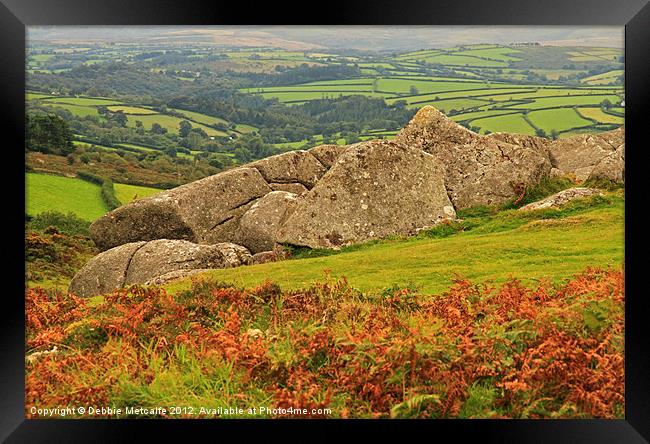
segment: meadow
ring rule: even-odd
[[[65,213],[72,212],[84,220],[92,221],[100,217],[107,212],[108,208],[102,199],[100,186],[75,178],[43,174],[26,173],[26,213],[32,216],[48,211],[59,211]]]
[[[78,178],[38,173],[26,173],[26,213],[33,217],[45,212],[52,211],[64,213],[72,213],[84,220],[93,221],[106,213],[109,209],[102,198],[100,186]],[[114,186],[116,198],[123,204],[133,201],[135,197],[142,198],[161,192],[160,189],[116,183]]]
[[[565,207],[561,210],[554,209],[532,212],[510,210],[487,216],[458,215],[465,221],[446,227],[440,227],[434,232],[407,239],[396,239],[343,249],[342,253],[330,255],[331,251],[320,252],[328,256],[298,258],[292,260],[211,271],[202,276],[248,288],[261,284],[267,279],[281,283],[286,290],[302,288],[328,274],[336,278],[344,276],[352,287],[365,292],[393,286],[416,286],[418,290],[427,293],[437,293],[447,288],[453,276],[459,275],[478,283],[489,281],[502,283],[513,277],[529,284],[543,278],[555,282],[568,277],[588,266],[608,267],[620,264],[623,257],[623,223],[624,203],[620,191],[605,198],[596,198]],[[189,288],[191,279],[170,284],[167,290],[174,291]],[[310,251],[308,255],[318,255],[317,251]]]
[[[114,186],[116,198],[123,204],[127,204],[135,200],[154,195],[159,193],[163,190],[147,187],[125,184],[115,183]]]

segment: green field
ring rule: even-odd
[[[624,124],[624,117],[617,116],[603,112],[600,107],[582,107],[577,109],[578,113],[584,117],[589,119],[593,119],[599,122],[605,123],[616,124]]]
[[[96,107],[90,106],[69,104],[65,104],[55,103],[47,101],[46,104],[60,108],[65,109],[69,111],[73,114],[80,117],[91,116],[97,116],[99,115]]]
[[[153,114],[151,115],[133,116],[128,119],[126,126],[135,127],[135,121],[141,121],[146,130],[150,130],[154,123],[158,123],[161,127],[166,128],[169,132],[176,133],[180,130],[180,122],[184,119],[173,116],[161,114]],[[192,126],[200,128],[204,130],[208,136],[222,137],[226,137],[229,135],[222,131],[217,130],[198,123],[192,123]]]
[[[254,132],[259,130],[255,127],[250,125],[244,124],[236,124],[235,126],[235,130],[243,134]]]
[[[553,109],[529,112],[528,117],[537,127],[545,130],[547,133],[554,129],[561,131],[584,126],[588,126],[593,123],[583,118],[572,108],[563,108],[559,109]]]
[[[474,49],[458,52],[457,54],[468,56],[472,56],[508,62],[511,61],[517,61],[521,59],[511,55],[511,54],[515,54],[521,51],[515,49],[500,47],[494,48]]]
[[[110,111],[115,112],[121,111],[127,114],[133,114],[140,115],[157,114],[157,112],[153,110],[146,108],[137,107],[120,105],[115,105],[113,106],[109,106],[107,107]]]
[[[507,62],[504,61],[492,60],[475,56],[465,55],[461,55],[464,53],[455,53],[453,54],[445,54],[429,55],[417,57],[413,60],[422,61],[432,64],[441,64],[453,66],[465,66],[488,67],[507,67]]]
[[[523,113],[500,116],[483,118],[474,120],[470,124],[481,128],[480,134],[485,134],[486,130],[492,132],[506,132],[530,135],[535,135],[535,130],[523,117]]]
[[[77,178],[33,173],[26,173],[26,213],[33,216],[46,211],[57,211],[65,213],[71,212],[83,219],[91,221],[100,217],[109,210],[102,199],[99,186]]]
[[[213,125],[221,123],[222,124],[227,125],[230,123],[224,119],[219,118],[210,116],[196,112],[178,109],[173,109],[171,110],[186,116],[190,120],[201,124],[208,125]]]
[[[115,193],[116,197],[122,204],[126,204],[131,202],[134,200],[150,196],[158,193],[164,190],[147,187],[116,183],[114,185]]]
[[[591,85],[604,85],[612,83],[619,77],[624,75],[624,70],[613,70],[605,73],[599,74],[592,76],[584,78],[581,81],[584,83]]]
[[[37,100],[41,99],[50,98],[53,96],[49,95],[40,93],[28,92],[26,94],[26,100]]]
[[[76,140],[73,140],[72,143],[76,146],[85,146],[83,147],[90,146],[96,146],[94,147],[111,150],[117,149],[113,147],[110,147],[94,143],[90,143]]]
[[[620,98],[615,95],[595,95],[556,97],[543,97],[535,99],[532,103],[516,104],[509,108],[526,109],[535,109],[559,107],[563,107],[575,105],[599,105],[602,101],[606,99],[615,104],[620,102]]]
[[[460,98],[461,99],[450,99],[435,101],[425,102],[409,105],[409,107],[414,108],[420,108],[426,104],[431,105],[444,112],[448,113],[452,110],[460,111],[486,105],[487,102],[482,100],[468,98],[464,99]]]
[[[540,279],[561,280],[590,266],[603,267],[619,267],[623,259],[624,202],[621,195],[609,197],[610,202],[582,210],[564,217],[561,210],[550,210],[526,214],[513,210],[500,213],[492,219],[482,220],[478,228],[442,239],[414,238],[382,242],[352,251],[323,257],[300,259],[210,271],[203,276],[249,288],[270,279],[285,289],[306,288],[311,283],[324,278],[326,270],[330,270],[333,277],[345,276],[352,286],[362,291],[372,291],[396,285],[415,285],[424,293],[438,293],[448,288],[454,275],[470,279],[476,283],[488,281],[503,282],[513,276],[527,283],[535,283]],[[189,287],[190,278],[167,285],[171,289],[176,290]]]

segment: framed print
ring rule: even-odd
[[[195,432],[291,432],[300,437],[318,431],[402,437],[406,431],[500,442],[648,442],[650,435],[647,318],[642,266],[644,132],[650,70],[647,42],[650,7],[642,1],[484,2],[324,5],[318,19],[279,5],[136,2],[4,1],[0,8],[3,55],[2,88],[8,158],[5,184],[25,183],[24,191],[7,186],[6,199],[21,207],[6,212],[19,235],[10,235],[7,280],[18,287],[5,296],[0,437],[10,442],[149,440],[156,432],[181,438]]]

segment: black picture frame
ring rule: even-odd
[[[17,233],[6,235],[4,256],[8,263],[3,268],[11,285],[2,295],[0,350],[0,439],[9,442],[116,442],[148,440],[156,435],[185,440],[199,432],[211,433],[209,440],[223,439],[224,430],[237,431],[239,440],[247,440],[252,433],[284,432],[288,439],[305,440],[320,436],[330,438],[362,430],[366,439],[403,437],[406,431],[416,431],[437,442],[444,436],[454,440],[475,439],[480,442],[641,443],[650,441],[650,348],[648,292],[644,285],[644,218],[644,157],[648,99],[650,87],[650,6],[646,0],[536,0],[463,0],[390,2],[332,1],[317,5],[304,4],[300,7],[273,2],[254,4],[235,2],[224,3],[169,0],[0,0],[0,94],[5,115],[2,121],[5,156],[14,153],[3,170],[5,201],[15,197],[13,205],[24,207],[24,191],[17,186],[25,177],[19,167],[23,155],[17,146],[24,145],[25,81],[25,27],[40,25],[180,25],[305,24],[428,25],[608,25],[625,26],[626,153],[625,266],[626,292],[626,411],[624,420],[550,420],[330,421],[189,420],[179,421],[143,420],[25,420],[24,414],[24,301],[19,295],[24,293],[21,282],[24,269],[23,217],[21,208],[6,209],[3,219]]]

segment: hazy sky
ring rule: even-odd
[[[624,44],[624,27],[508,26],[245,26],[211,26],[193,27],[170,26],[148,27],[124,26],[106,27],[59,26],[55,27],[28,27],[28,39],[63,43],[88,42],[193,43],[212,44],[222,46],[272,46],[296,50],[326,48],[343,48],[377,50],[408,50],[476,43],[488,43],[539,42],[543,44],[575,46],[605,46],[622,48]]]

